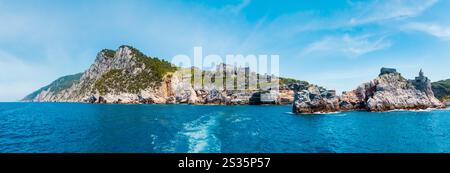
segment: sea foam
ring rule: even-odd
[[[204,116],[191,122],[184,124],[184,128],[181,134],[187,137],[188,143],[189,153],[215,152],[220,152],[220,142],[217,138],[212,132],[217,125],[217,121],[215,116]]]

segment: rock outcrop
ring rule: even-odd
[[[399,109],[413,110],[417,109],[438,108],[443,108],[446,106],[436,98],[433,93],[430,80],[424,76],[422,71],[420,71],[419,76],[412,80],[408,80],[404,78],[394,69],[382,68],[379,76],[375,79],[359,86],[354,91],[344,92],[341,96],[337,96],[334,94],[328,94],[329,90],[321,89],[316,86],[311,85],[306,88],[301,89],[296,92],[293,110],[296,113],[304,113],[331,112],[357,110],[362,110],[378,112]]]
[[[236,80],[237,71],[241,72],[245,72],[246,80],[242,82],[233,82],[238,85],[248,85],[248,78],[253,77],[261,80],[266,79],[272,76],[262,75],[251,72],[249,68],[239,68],[221,64],[217,71],[202,71],[199,72],[197,68],[187,69],[176,67],[166,61],[146,56],[135,48],[128,46],[120,46],[116,51],[105,49],[98,53],[94,63],[83,73],[62,77],[51,84],[36,91],[24,98],[23,101],[36,102],[73,102],[96,103],[135,104],[225,104],[229,105],[244,104],[292,104],[294,99],[294,90],[293,86],[296,84],[304,84],[305,82],[292,79],[280,78],[280,83],[279,90],[273,91],[262,88],[250,88],[247,86],[242,89],[231,89],[217,88],[213,85],[203,85],[204,81],[207,80],[205,76],[214,76],[218,71],[233,74],[232,80]],[[194,87],[194,82],[190,78],[197,69],[201,78],[201,87]],[[225,78],[220,77],[219,79],[225,82]]]
[[[294,109],[293,112],[300,113],[309,113],[328,112],[332,112],[339,111],[339,99],[336,95],[335,91],[331,90],[327,90],[321,87],[314,85],[307,86],[300,86],[299,91],[295,93]]]

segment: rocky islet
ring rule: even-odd
[[[293,112],[298,113],[325,113],[343,111],[362,110],[374,112],[378,112],[399,109],[412,110],[434,108],[443,108],[446,106],[435,97],[431,85],[431,81],[425,76],[421,69],[419,76],[412,80],[407,80],[399,73],[395,69],[389,68],[382,68],[378,77],[371,81],[363,84],[359,86],[354,90],[346,92],[339,96],[336,95],[334,91],[321,88],[313,85],[305,88],[300,88],[296,91],[294,104],[293,107]]]

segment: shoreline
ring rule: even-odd
[[[418,109],[396,109],[384,111],[376,111],[358,110],[346,110],[331,112],[324,112],[306,113],[299,113],[289,112],[290,114],[299,115],[329,115],[342,113],[355,112],[360,112],[375,113],[379,113],[398,112],[426,112],[444,110],[450,110],[450,106],[445,107],[447,108],[436,108]]]
[[[190,104],[186,103],[170,104],[147,104],[139,103],[141,104],[131,103],[97,103],[75,102],[29,102],[20,101],[16,102],[0,102],[0,104],[3,103],[54,103],[61,104],[68,103],[94,105],[176,105],[197,106],[230,106],[228,107],[239,106],[290,106],[293,104],[261,104],[257,105],[253,104]],[[415,109],[396,109],[384,111],[378,111],[356,110],[344,110],[332,112],[321,112],[307,113],[303,113],[285,112],[292,115],[330,115],[351,112],[361,112],[376,113],[397,112],[426,112],[444,110],[450,110],[450,106],[446,105],[448,106],[444,108],[437,108]]]
[[[209,106],[292,106],[292,103],[288,104],[199,104],[179,103],[169,104],[167,103],[154,103],[150,104],[140,103],[98,103],[78,102],[73,102],[69,101],[65,102],[61,101],[55,102],[36,102],[22,101],[18,101],[16,102],[0,102],[1,103],[72,103],[81,104],[100,105],[190,105]]]

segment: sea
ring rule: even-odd
[[[292,114],[292,106],[248,106],[198,105],[150,105],[55,103],[21,103],[0,103],[0,153],[387,153],[450,153],[450,109],[411,111],[400,110],[378,113],[358,111],[323,114]]]

